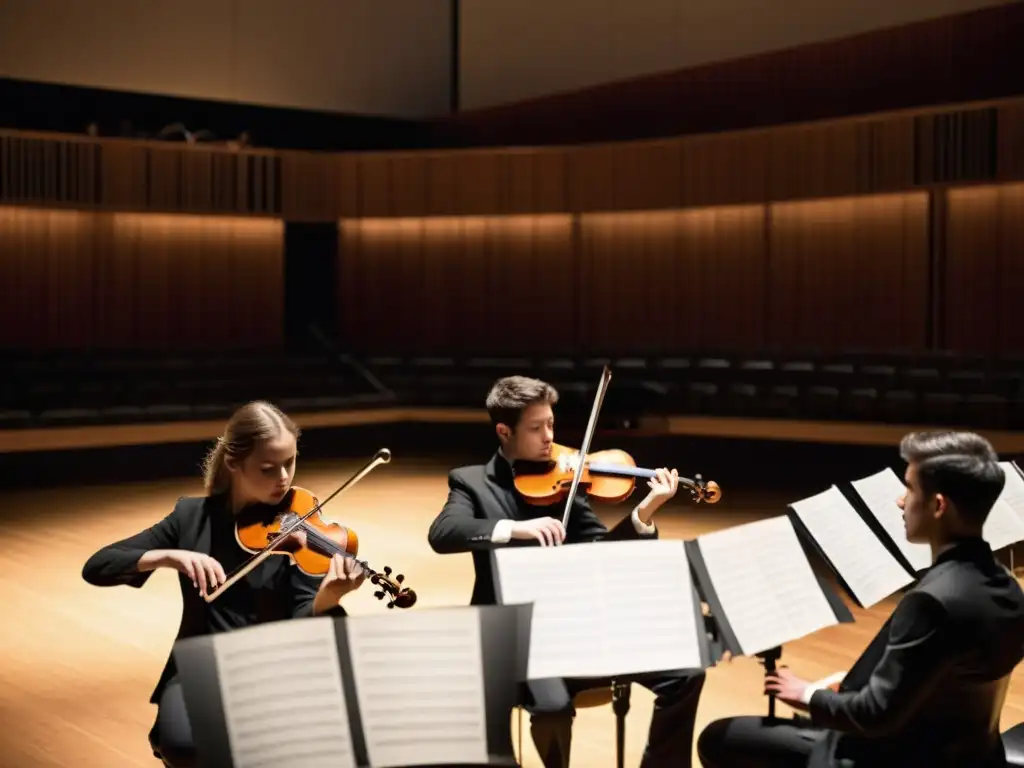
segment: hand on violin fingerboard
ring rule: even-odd
[[[318,615],[338,605],[343,596],[359,588],[366,578],[366,573],[358,562],[351,558],[336,554],[332,557],[327,573],[321,581],[317,594],[314,600],[314,615]]]
[[[523,521],[518,521],[513,524],[511,531],[511,538],[522,540],[536,539],[543,546],[555,546],[563,544],[567,535],[561,521],[548,517],[544,517]]]
[[[678,489],[679,479],[678,471],[674,469],[660,468],[655,471],[655,477],[651,478],[647,484],[650,490],[647,496],[639,505],[638,509],[644,522],[648,521],[655,511],[660,508],[663,504],[675,496]]]

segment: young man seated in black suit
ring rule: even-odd
[[[497,546],[537,544],[547,546],[585,542],[658,537],[652,515],[677,492],[678,472],[660,468],[649,484],[649,494],[618,524],[609,531],[590,507],[585,493],[576,494],[566,529],[545,508],[526,504],[514,487],[513,462],[550,460],[554,436],[553,406],[559,401],[555,388],[544,382],[519,375],[497,380],[487,397],[486,406],[501,446],[486,465],[460,467],[449,474],[449,493],[445,506],[431,526],[428,538],[433,550],[441,554],[472,552],[476,578],[470,604],[476,605],[494,604],[496,599],[488,552]],[[668,675],[642,682],[657,696],[642,766],[684,768],[690,765],[695,715],[705,675],[700,669],[684,676]],[[567,768],[569,761],[572,722],[575,714],[571,697],[577,692],[602,685],[602,681],[565,680],[568,696],[532,688],[527,708],[531,713],[531,733],[539,753],[547,768]],[[641,644],[636,653],[645,652]]]
[[[759,717],[739,717],[712,722],[700,735],[697,751],[705,768],[767,766],[985,768],[1005,765],[999,727],[1000,715],[1011,673],[1024,656],[1024,595],[1014,575],[998,563],[982,535],[983,524],[1005,485],[1005,475],[989,442],[968,431],[908,434],[901,443],[901,455],[908,464],[905,474],[906,493],[897,502],[903,510],[907,540],[931,544],[933,564],[909,591],[836,691],[804,682],[784,667],[766,677],[765,690],[806,715],[770,723]]]

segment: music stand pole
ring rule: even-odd
[[[756,656],[763,661],[766,674],[776,672],[776,661],[781,658],[782,650],[781,645],[756,654]],[[768,717],[769,721],[774,723],[775,717],[775,694],[768,694],[769,698]]]

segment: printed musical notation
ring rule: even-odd
[[[580,546],[503,549],[496,553],[503,605],[534,603],[528,673],[530,679],[557,677],[597,677],[702,667],[696,608],[687,556],[682,541],[606,541]]]
[[[705,534],[697,539],[704,563],[725,615],[745,655],[749,656],[839,623],[803,551],[791,521],[785,515]]]
[[[885,547],[838,488],[834,485],[825,491],[789,505],[863,607],[870,607],[911,583],[914,578]]]
[[[433,609],[405,614],[361,617],[346,624],[362,724],[370,763],[377,768],[423,764],[451,765],[462,763],[488,763],[483,663],[478,612],[464,609]]]
[[[235,768],[268,768],[284,765],[294,768],[356,768],[333,623],[328,618],[273,623],[217,635],[214,639],[214,649],[229,740]]]
[[[877,473],[851,482],[852,487],[861,498],[868,509],[892,541],[915,570],[920,571],[930,567],[932,558],[930,545],[908,541],[902,511],[896,502],[906,491],[906,487],[890,467]]]

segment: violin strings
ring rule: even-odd
[[[354,555],[341,548],[336,542],[324,535],[315,528],[304,521],[301,526],[307,534],[307,536],[313,539],[329,552],[351,558],[356,562],[371,576],[380,576],[367,562],[359,559]]]

